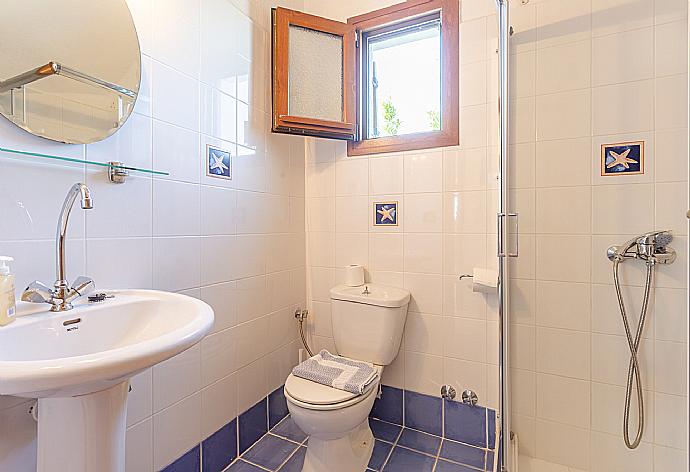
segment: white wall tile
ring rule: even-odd
[[[582,89],[590,87],[592,60],[592,40],[586,40],[538,50],[536,54],[536,93],[543,94],[562,92],[567,90]]]
[[[404,235],[404,270],[408,272],[429,273],[441,274],[443,270],[443,235],[439,233],[412,233]]]
[[[429,395],[437,395],[443,382],[443,357],[414,352],[405,352],[405,365],[404,369],[405,375],[405,388],[417,392]]]
[[[687,2],[680,0],[668,0],[661,2],[655,2],[655,23],[660,24],[685,18],[687,15],[687,11],[688,7]]]
[[[536,284],[536,324],[541,326],[586,331],[590,330],[590,285],[582,283],[571,283],[544,281],[538,280]]]
[[[126,457],[125,467],[128,472],[148,472],[153,470],[153,420],[149,419],[128,429],[126,435],[126,441],[125,445]]]
[[[592,358],[597,360],[592,366],[592,380],[622,386],[626,384],[627,373],[630,357],[629,347],[625,336],[613,336],[593,333],[591,337],[592,353]],[[654,356],[653,343],[649,340],[643,339],[640,345],[638,355],[641,377],[644,385],[651,385],[654,377]]]
[[[336,163],[335,170],[336,185],[335,190],[336,195],[368,195],[369,171],[369,163],[368,159],[351,159],[349,160],[341,160]]]
[[[437,355],[443,355],[444,322],[443,317],[436,315],[430,315],[412,312],[407,315],[406,324],[404,346],[405,350]]]
[[[233,374],[223,379],[204,389],[201,394],[202,398],[202,414],[201,437],[206,439],[237,416],[237,375]]]
[[[592,465],[591,471],[608,471],[615,470],[640,471],[638,472],[653,470],[653,449],[651,445],[643,442],[636,450],[630,451],[620,439],[619,435],[612,435],[597,433],[593,433],[591,440]]]
[[[404,193],[440,192],[443,188],[443,154],[440,152],[424,152],[424,153],[404,154]]]
[[[444,185],[443,186],[445,191],[472,191],[483,190],[486,188],[487,172],[487,150],[482,148],[467,150],[457,150],[453,149],[445,150],[443,154],[444,159],[443,164]]]
[[[591,245],[591,238],[587,235],[538,235],[536,245],[539,249],[536,258],[536,266],[537,278],[544,280],[579,282],[589,282],[590,276],[591,258],[587,256]],[[554,263],[557,259],[560,263]],[[562,250],[569,247],[567,251]]]
[[[443,348],[445,356],[471,361],[480,362],[487,362],[487,323],[483,320],[455,317],[445,317],[443,324],[444,339]]]
[[[592,106],[590,99],[590,89],[581,90],[538,96],[536,100],[536,135],[538,141],[582,137],[590,135]],[[592,102],[596,101],[592,96]],[[568,110],[567,114],[564,110]]]
[[[199,131],[199,106],[200,102],[198,82],[154,60],[151,71],[152,77],[152,114],[154,118],[174,124],[195,131]]]
[[[547,2],[543,2],[536,5],[537,30],[537,41],[538,47],[546,47],[586,39],[590,34],[590,21],[591,7],[590,2],[582,0],[569,1],[565,0],[554,0]],[[559,29],[553,25],[562,25]]]
[[[593,115],[592,128],[594,135],[604,135],[648,131],[654,129],[654,83],[650,80],[593,88],[592,93],[592,111]]]
[[[642,29],[595,38],[592,43],[592,86],[597,86],[648,79],[654,77],[655,58],[654,43],[654,28],[650,27]]]
[[[686,21],[678,21],[660,25],[655,28],[655,72],[657,77],[678,74],[684,74],[688,72],[687,41],[688,27]]]
[[[685,449],[687,444],[687,429],[683,421],[678,421],[679,418],[685,418],[687,414],[687,402],[685,397],[668,395],[657,393],[654,400],[655,412],[655,443],[665,446],[673,447],[677,449]]]
[[[422,274],[404,273],[404,288],[408,289],[411,293],[411,297],[409,309],[421,313],[438,314],[442,314],[442,301],[438,295],[438,289],[443,278],[439,275],[429,274]]]
[[[336,218],[335,226],[337,232],[361,232],[366,233],[373,219],[372,212],[373,211],[369,204],[369,200],[367,196],[348,196],[346,197],[336,197],[335,202],[335,214]]]
[[[595,37],[629,30],[633,30],[654,24],[654,5],[649,2],[642,2],[635,0],[598,0],[592,7],[592,33]]]
[[[572,186],[590,185],[591,181],[590,175],[591,169],[591,139],[587,137],[574,139],[546,141],[541,141],[536,144],[536,161],[540,164],[536,166],[536,187]],[[566,165],[569,172],[562,171]]]
[[[369,177],[370,181],[369,185],[370,193],[374,195],[391,194],[399,194],[403,193],[403,155],[393,155],[391,156],[383,156],[370,159],[369,166]]]
[[[591,234],[592,207],[591,186],[584,187],[558,187],[538,189],[536,193],[536,233]],[[563,211],[567,201],[567,218],[553,218]]]
[[[153,236],[187,236],[198,235],[200,231],[200,193],[199,186],[185,183],[160,180],[155,179],[153,183]]]
[[[200,370],[201,360],[201,347],[197,345],[180,354],[153,367],[153,411],[157,413],[199,390],[201,386],[201,374]]]
[[[200,147],[200,139],[198,133],[153,119],[153,164],[155,169],[164,169],[171,175],[160,177],[169,179],[195,183],[199,182],[199,174],[200,168],[197,160]]]
[[[586,429],[590,428],[590,381],[581,380],[545,374],[536,374],[536,386],[537,406],[536,411],[537,417]],[[562,403],[564,399],[568,402],[569,408],[563,408]]]
[[[655,382],[654,387],[656,392],[678,395],[687,395],[687,344],[665,341],[656,341],[654,345],[655,350],[654,359]]]
[[[244,412],[250,408],[260,400],[256,399],[265,397],[268,393],[267,383],[266,358],[262,358],[254,362],[239,370],[237,375],[238,381],[238,414]]]
[[[538,327],[536,331],[536,359],[537,371],[542,372],[585,380],[590,380],[590,333]]]
[[[205,387],[210,385],[228,376],[237,369],[237,342],[236,338],[238,330],[234,329],[227,329],[208,336],[201,343],[200,349],[201,363],[201,384]]]
[[[184,71],[192,77],[197,77],[199,72],[199,1],[181,1],[177,0],[173,3],[163,0],[153,0],[153,37],[152,52],[154,56],[163,62],[179,70]]]
[[[175,291],[200,286],[200,239],[195,237],[185,237],[183,238],[153,238],[153,288],[164,290]]]
[[[401,216],[405,219],[404,228],[406,232],[421,232],[425,233],[434,232],[441,232],[443,227],[443,216],[442,193],[428,193],[426,194],[406,194],[404,198],[402,211],[400,212]]]
[[[687,108],[683,105],[687,102],[688,92],[687,88],[688,78],[687,74],[678,75],[660,78],[656,79],[655,98],[656,96],[655,119],[656,129],[681,128],[687,128],[688,124]]]
[[[595,382],[592,382],[591,386],[592,398],[597,400],[592,402],[592,430],[615,435],[621,440],[622,419],[624,414],[624,408],[625,402],[620,400],[625,398],[625,387]],[[653,392],[646,390],[644,394],[645,416],[645,429],[643,435],[643,441],[647,443],[653,442],[654,434],[654,396]],[[637,423],[637,408],[631,408],[631,416],[630,424],[633,429]]]
[[[535,424],[536,426],[536,445],[537,456],[543,458],[547,461],[565,465],[579,469],[585,470],[589,469],[591,451],[590,444],[590,435],[587,430],[552,422],[543,421],[537,419]]]
[[[152,386],[153,382],[152,369],[147,370],[133,377],[130,381],[130,389],[128,397],[127,412],[127,423],[128,427],[142,421],[153,414],[153,399]]]
[[[134,239],[98,239],[88,240],[86,244],[87,269],[86,273],[95,280],[98,287],[104,287],[109,289],[128,288],[151,288],[153,284],[153,259],[151,238],[136,238]],[[121,254],[122,257],[114,258],[112,254]]]
[[[153,416],[153,454],[155,471],[165,467],[201,441],[201,394],[197,393],[177,403]],[[180,425],[185,425],[181,429]]]
[[[595,186],[592,190],[593,216],[593,234],[642,234],[654,225],[654,185],[648,184],[621,186]],[[617,211],[609,211],[611,207],[616,207]]]
[[[369,236],[369,261],[370,269],[376,271],[403,271],[403,234],[381,234],[371,233]]]

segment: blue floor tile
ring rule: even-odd
[[[486,469],[489,470],[493,470],[495,454],[494,451],[487,451],[486,465]]]
[[[297,425],[291,417],[287,417],[271,430],[272,433],[277,435],[300,443],[304,441],[307,437],[306,433],[303,432]]]
[[[441,448],[440,455],[443,458],[452,460],[452,461],[467,465],[482,469],[485,467],[485,450],[452,441],[444,440]]]
[[[306,451],[306,447],[302,446],[295,452],[280,470],[280,472],[301,472],[304,464],[305,457]]]
[[[260,468],[250,464],[241,460],[239,460],[228,468],[226,472],[266,472]]]
[[[373,434],[376,439],[378,439],[389,442],[393,442],[397,439],[402,427],[400,426],[374,419],[370,419],[369,423]]]
[[[294,443],[269,434],[265,436],[248,450],[242,457],[244,459],[252,463],[266,468],[272,470],[277,470],[299,446]]]
[[[400,447],[395,447],[395,448],[384,468],[384,472],[432,472],[433,466],[434,468],[435,459],[429,456],[422,454]]]
[[[445,437],[457,441],[479,447],[487,447],[486,409],[482,407],[470,406],[454,401],[444,401],[445,413]]]
[[[199,472],[200,468],[200,447],[196,446],[174,462],[165,468],[164,468],[162,472]]]
[[[406,391],[404,396],[405,412],[405,426],[439,436],[442,436],[442,404],[440,398],[429,396],[410,391]]]
[[[496,440],[496,411],[492,409],[487,409],[487,424],[488,446],[489,449],[494,449]]]
[[[475,469],[465,466],[459,464],[455,464],[450,462],[439,459],[434,472],[479,472]]]
[[[208,438],[202,442],[203,468],[203,472],[220,472],[226,468],[237,456],[237,427],[236,420],[233,420]]]
[[[284,393],[283,386],[270,393],[268,400],[269,422],[269,429],[273,428],[278,423],[289,414],[287,403]]]
[[[368,465],[369,470],[378,471],[382,470],[382,468],[393,446],[385,442],[379,441],[375,441],[372,455]]]
[[[436,456],[438,453],[442,438],[414,430],[405,428],[403,431],[397,444],[422,452]]]
[[[382,386],[382,393],[381,398],[376,399],[370,416],[379,419],[392,423],[402,425],[403,421],[403,391],[394,387]]]
[[[242,454],[258,440],[268,431],[267,424],[267,401],[264,399],[245,412],[240,415],[239,420],[239,453]]]

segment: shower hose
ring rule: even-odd
[[[655,263],[652,259],[646,261],[647,269],[643,303],[635,336],[633,336],[621,289],[619,277],[619,265],[621,260],[617,258],[613,262],[613,276],[619,304],[631,356],[628,370],[623,425],[623,436],[626,446],[630,449],[636,449],[641,441],[644,428],[644,408],[643,391],[638,356],[638,352],[644,328],[649,301]],[[637,396],[638,419],[637,430],[634,440],[630,440],[630,418],[633,387],[634,383]]]

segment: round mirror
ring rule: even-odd
[[[114,133],[123,125],[133,110],[140,86],[141,66],[139,43],[132,17],[125,0],[3,0],[2,7],[3,24],[0,33],[0,113],[18,126],[35,135],[62,142],[84,144],[102,140]]]

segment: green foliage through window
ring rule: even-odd
[[[429,117],[430,127],[435,131],[437,131],[441,129],[441,116],[440,112],[436,110],[432,110],[427,112],[428,119]]]
[[[391,96],[382,103],[384,111],[384,130],[386,134],[391,135],[397,135],[399,131],[401,125],[401,121],[398,117],[398,113],[396,108],[392,101]]]

